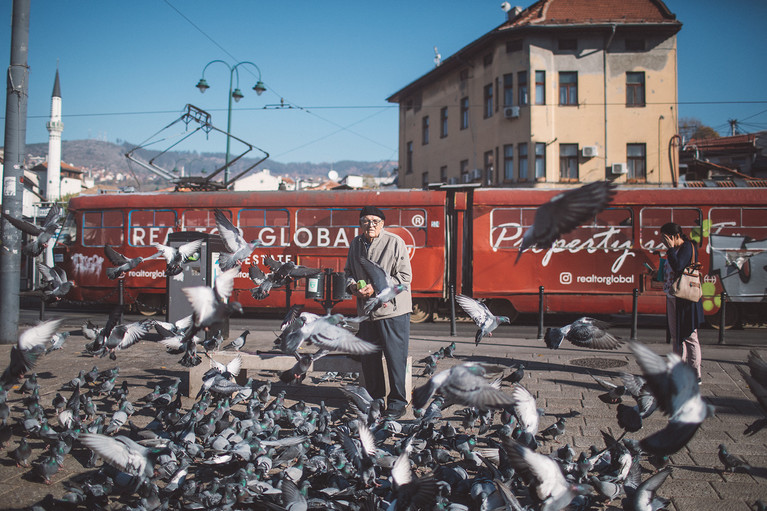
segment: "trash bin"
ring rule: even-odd
[[[333,301],[341,301],[351,299],[352,295],[348,292],[346,284],[346,276],[345,272],[333,272],[332,275],[332,297]]]
[[[171,233],[168,237],[168,245],[172,247],[178,247],[186,243],[202,238],[203,242],[200,248],[199,259],[182,264],[182,270],[179,274],[167,277],[167,296],[166,322],[174,322],[193,313],[193,309],[182,289],[188,287],[205,286],[212,287],[216,276],[220,271],[217,264],[218,254],[224,250],[224,246],[218,235],[212,235],[203,232],[189,231]],[[226,317],[224,320],[211,326],[208,332],[204,334],[206,339],[213,337],[220,330],[224,338],[229,338],[229,321]]]
[[[307,278],[305,290],[305,299],[323,300],[325,292],[325,273],[321,273]]]

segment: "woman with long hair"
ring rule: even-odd
[[[702,354],[697,332],[698,326],[704,321],[704,316],[701,302],[692,302],[688,300],[674,297],[670,292],[670,285],[694,259],[697,260],[697,245],[683,233],[682,229],[677,223],[669,222],[661,227],[662,242],[667,247],[666,283],[665,288],[667,296],[667,318],[669,331],[671,335],[674,351],[689,365],[696,371],[699,383],[701,379],[701,364]]]

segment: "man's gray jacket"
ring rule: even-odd
[[[391,302],[380,307],[372,313],[371,318],[375,320],[403,315],[412,311],[412,300],[410,286],[412,275],[409,255],[404,241],[398,236],[383,229],[378,237],[372,240],[367,251],[367,258],[376,263],[386,270],[397,283],[406,285],[408,289],[398,294]],[[363,268],[360,261],[365,255],[366,248],[363,235],[358,235],[351,242],[345,267],[347,279],[347,290],[351,291],[359,279],[370,283],[372,281]],[[357,298],[357,315],[362,315],[364,300]]]

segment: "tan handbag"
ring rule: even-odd
[[[697,248],[693,243],[694,256],[693,260],[672,283],[670,291],[673,296],[696,303],[702,298],[701,277],[701,269],[702,265],[697,261]]]

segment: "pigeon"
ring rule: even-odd
[[[502,380],[513,384],[518,383],[524,378],[525,370],[525,364],[521,363],[515,368],[516,369]]]
[[[668,456],[678,451],[688,443],[705,419],[713,414],[713,407],[705,403],[701,397],[697,381],[697,375],[691,367],[683,362],[679,356],[674,353],[669,353],[665,360],[643,344],[635,341],[630,343],[630,347],[643,371],[648,386],[658,402],[658,406],[669,418],[668,424],[661,430],[641,440],[640,445],[645,452],[659,456]]]
[[[576,495],[589,493],[591,490],[590,486],[573,484],[566,479],[558,463],[548,456],[536,453],[530,449],[511,439],[506,439],[503,444],[509,455],[510,461],[513,467],[528,478],[532,485],[539,500],[544,503],[542,509],[554,511],[558,511],[567,507]]]
[[[112,263],[113,267],[106,268],[106,274],[108,278],[113,280],[118,278],[128,271],[137,267],[140,263],[144,261],[143,257],[130,258],[130,259],[118,252],[107,243],[104,247],[104,252],[108,260]]]
[[[537,209],[533,224],[524,233],[515,265],[525,250],[532,247],[541,248],[549,248],[562,235],[571,231],[600,212],[608,205],[616,191],[617,185],[610,181],[598,181],[586,184],[576,189],[568,190],[557,195]]]
[[[154,320],[149,319],[139,321],[127,324],[119,324],[114,326],[107,337],[104,344],[105,350],[102,356],[109,354],[111,359],[116,359],[116,352],[126,349],[147,336],[154,324]]]
[[[246,339],[249,334],[249,330],[245,330],[236,338],[232,342],[227,345],[223,347],[223,350],[232,350],[239,351],[245,346]]]
[[[182,269],[181,265],[189,261],[196,260],[199,256],[199,252],[202,245],[203,239],[202,238],[185,243],[178,247],[174,247],[158,244],[152,245],[159,251],[149,259],[162,256],[166,262],[166,268],[165,272],[166,276],[173,276],[181,273]]]
[[[64,332],[57,333],[50,339],[50,344],[46,350],[46,354],[57,350],[62,349],[71,332]]]
[[[510,323],[510,318],[506,316],[495,316],[484,303],[465,295],[460,294],[455,296],[456,301],[471,318],[476,323],[479,328],[475,336],[475,347],[485,335],[491,336],[493,331],[502,323]]]
[[[535,399],[529,391],[522,385],[516,383],[512,390],[511,396],[513,400],[513,408],[514,414],[518,419],[520,431],[534,437],[538,432],[540,414],[537,408]]]
[[[437,373],[424,385],[413,390],[413,397],[412,404],[415,409],[422,409],[435,393],[439,392],[444,396],[447,403],[453,403],[485,409],[490,408],[502,408],[513,404],[513,399],[485,378],[485,374],[490,370],[500,372],[501,368],[486,364],[466,362]]]
[[[225,272],[239,266],[245,259],[249,257],[255,248],[263,245],[260,241],[256,240],[248,242],[244,239],[242,230],[234,226],[222,210],[215,210],[215,218],[218,231],[227,253],[222,252],[219,256],[219,267]]]
[[[390,509],[427,509],[434,504],[438,491],[438,487],[437,482],[433,476],[426,476],[418,479],[412,472],[408,452],[407,450],[401,453],[396,460],[392,468],[391,474],[392,478],[392,490],[394,497],[391,501]]]
[[[751,465],[746,462],[742,457],[729,453],[725,445],[723,444],[719,444],[718,449],[718,456],[724,467],[723,472],[734,472],[738,469],[741,469],[749,473],[752,469]]]
[[[600,400],[607,404],[618,404],[622,402],[622,397],[626,392],[626,387],[623,385],[617,385],[602,378],[600,378],[590,373],[589,374],[606,392],[598,396]]]
[[[630,511],[656,511],[665,508],[671,502],[667,499],[656,496],[656,492],[671,473],[671,467],[667,467],[659,471],[640,484],[641,478],[641,468],[637,462],[631,472],[628,479],[624,485],[626,496],[622,503],[625,510]]]
[[[339,325],[345,322],[349,318],[345,318],[341,314],[312,318],[302,313],[286,330],[290,328],[282,340],[280,350],[286,354],[293,354],[304,344],[312,344],[321,349],[325,349],[330,351],[361,355],[375,353],[381,348],[359,338],[349,331]],[[304,318],[309,318],[313,320],[307,322]]]
[[[0,385],[7,387],[15,383],[28,371],[33,368],[40,355],[44,352],[46,343],[48,344],[63,320],[60,319],[43,322],[24,331],[19,337],[16,345],[11,347],[10,356],[10,361],[8,366],[0,377]]]
[[[738,368],[747,384],[749,389],[757,400],[765,416],[756,420],[748,426],[744,433],[749,436],[755,434],[762,429],[767,426],[767,361],[764,360],[759,352],[751,350],[748,356],[747,363],[750,370],[747,371],[739,365]]]
[[[144,447],[127,437],[120,435],[113,437],[92,433],[82,433],[79,437],[80,442],[93,451],[110,465],[138,479],[139,485],[154,476],[154,465],[158,457],[169,452],[168,447]]]
[[[563,339],[566,339],[576,346],[593,349],[608,350],[618,349],[623,342],[605,330],[610,326],[606,323],[589,317],[583,317],[570,324],[560,328],[548,328],[545,333],[544,338],[546,345],[549,349],[558,349]]]
[[[217,276],[214,283],[214,288],[203,286],[188,287],[182,289],[193,309],[193,317],[192,324],[187,330],[182,341],[185,346],[185,355],[182,359],[182,365],[195,364],[199,363],[199,359],[196,355],[196,344],[193,340],[194,335],[202,329],[207,330],[213,325],[222,321],[236,311],[242,314],[242,307],[240,303],[235,301],[228,301],[234,287],[234,279],[239,272],[239,268],[235,266]]]
[[[43,294],[43,299],[48,303],[60,300],[67,295],[74,285],[74,282],[68,280],[66,273],[62,268],[56,266],[50,267],[42,263],[38,262],[37,267],[42,278],[43,286],[41,290]]]
[[[51,238],[59,227],[60,207],[54,203],[49,210],[45,218],[41,227],[35,225],[29,222],[15,218],[3,212],[2,216],[15,227],[25,233],[36,238],[27,242],[22,248],[22,252],[27,255],[34,257],[40,256]]]
[[[13,450],[9,453],[12,459],[16,462],[16,466],[19,467],[23,466],[26,467],[28,466],[28,460],[31,455],[32,450],[25,437],[21,437],[19,441],[18,447]]]
[[[394,278],[390,276],[386,270],[376,263],[364,257],[360,261],[363,268],[368,275],[371,284],[376,294],[366,300],[363,306],[363,311],[365,315],[369,315],[380,307],[384,306],[394,298],[398,294],[406,290],[408,285],[397,282]]]
[[[554,441],[565,432],[565,424],[566,420],[563,416],[562,418],[558,419],[555,423],[541,431],[541,436],[545,438],[545,437],[550,436]]]
[[[323,271],[320,269],[312,268],[296,264],[292,261],[283,263],[267,256],[264,260],[265,264],[273,271],[268,274],[264,274],[256,264],[252,264],[249,269],[249,275],[251,279],[257,287],[251,290],[252,296],[256,299],[263,299],[267,297],[271,289],[288,285],[290,281],[317,275]]]

